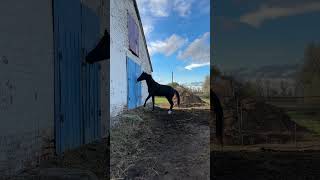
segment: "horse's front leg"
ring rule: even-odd
[[[150,94],[149,94],[145,101],[144,106],[145,108],[146,104],[146,103],[151,96]]]
[[[152,110],[154,110],[155,98],[155,96],[152,96],[153,108]]]

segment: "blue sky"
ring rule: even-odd
[[[231,0],[227,1],[216,1],[215,11],[214,26],[215,37],[214,40],[214,57],[212,60],[213,64],[217,65],[224,71],[242,68],[247,68],[252,69],[264,66],[278,66],[297,64],[301,63],[304,55],[304,50],[307,44],[313,41],[319,42],[320,38],[320,25],[319,21],[320,17],[320,0],[257,0],[253,1],[247,0]]]
[[[149,51],[154,71],[153,74],[154,79],[160,83],[165,84],[171,82],[171,72],[174,71],[174,81],[182,84],[194,82],[204,81],[205,76],[209,74],[210,50],[210,0],[137,0],[139,10],[147,41]]]

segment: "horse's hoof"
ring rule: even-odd
[[[172,111],[170,110],[169,109],[168,114],[172,114]]]

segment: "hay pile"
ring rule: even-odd
[[[280,143],[284,143],[292,140],[295,135],[295,130],[301,134],[306,133],[306,129],[298,125],[293,121],[290,118],[284,110],[278,107],[266,103],[258,94],[255,86],[234,80],[231,76],[231,78],[221,77],[223,78],[217,78],[212,89],[220,96],[224,114],[224,124],[225,144],[254,144],[275,142]]]
[[[239,100],[237,108],[237,103],[235,99],[230,99],[224,102],[223,106],[224,106],[225,127],[226,143],[229,144],[238,144],[242,143],[242,135],[243,137],[244,144],[271,143],[269,141],[275,141],[279,143],[289,142],[294,136],[295,127],[297,132],[306,132],[306,129],[298,125],[293,121],[289,117],[284,110],[253,98],[247,97]]]
[[[107,153],[109,149],[107,145],[107,137],[102,139],[82,146],[72,150],[68,150],[63,153],[63,156],[54,156],[47,159],[41,161],[38,167],[33,169],[28,169],[20,174],[27,177],[17,179],[65,179],[67,176],[70,179],[76,179],[80,176],[84,178],[86,177],[90,179],[88,176],[94,178],[95,176],[100,179],[103,179],[108,176],[106,169],[110,169],[107,167],[107,163],[109,160]]]
[[[182,86],[178,86],[174,88],[179,92],[180,96],[180,106],[183,107],[188,107],[196,105],[204,105],[205,103],[201,98],[193,93],[188,89]],[[176,102],[176,96],[175,98],[175,104]]]
[[[156,134],[152,133],[151,127],[149,123],[151,120],[145,117],[144,112],[141,108],[137,108],[137,109],[126,112],[119,116],[119,122],[110,130],[111,135],[110,144],[110,175],[111,179],[126,179],[127,177],[134,176],[136,169],[139,167],[143,168],[148,167],[148,169],[144,169],[144,174],[139,174],[139,176],[151,176],[155,174],[158,170],[154,165],[155,163],[155,159],[149,158],[144,157],[147,152],[146,149],[150,146],[154,146],[157,142],[150,141],[150,139],[155,138],[159,139],[159,137],[150,137],[150,135],[157,136]],[[140,117],[146,118],[144,120]]]

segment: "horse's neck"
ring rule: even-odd
[[[152,87],[153,85],[158,84],[152,77],[151,78],[146,80],[148,87]]]

